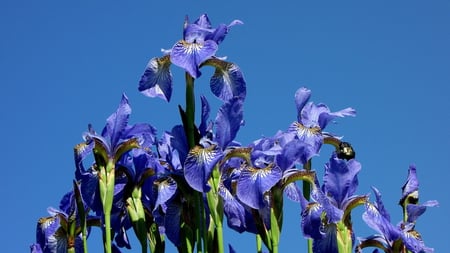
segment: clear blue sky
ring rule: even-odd
[[[0,101],[2,144],[0,148],[2,159],[2,182],[0,186],[2,227],[0,237],[1,252],[28,252],[30,244],[35,241],[35,226],[38,218],[47,215],[47,206],[57,207],[62,194],[69,190],[74,175],[73,146],[82,141],[81,136],[90,122],[100,132],[106,119],[116,109],[123,91],[129,97],[132,109],[131,123],[150,122],[161,133],[178,123],[177,104],[183,104],[183,76],[174,71],[175,85],[172,103],[145,97],[137,91],[138,81],[149,59],[161,55],[160,48],[170,48],[182,35],[182,24],[186,14],[194,21],[201,13],[208,13],[213,25],[239,19],[246,24],[234,26],[217,53],[240,65],[247,82],[247,98],[245,106],[245,124],[237,139],[245,144],[264,135],[273,135],[278,129],[285,130],[296,117],[294,93],[301,85],[312,89],[312,101],[325,103],[334,111],[350,106],[357,110],[357,117],[340,119],[326,130],[342,135],[355,146],[358,159],[362,164],[358,194],[368,193],[372,184],[379,189],[395,223],[401,219],[401,208],[397,205],[409,164],[417,165],[421,200],[438,199],[441,207],[429,209],[419,220],[417,227],[428,246],[434,247],[436,252],[443,252],[447,249],[450,223],[449,191],[450,151],[450,2],[441,0],[425,1],[256,1],[142,1],[49,1],[2,0],[0,4],[0,82],[2,94]],[[300,229],[299,206],[286,200],[285,222],[279,251],[286,252],[306,248]],[[226,232],[225,241],[233,243],[238,252],[247,252],[254,247],[253,237]],[[365,236],[373,232],[360,222],[361,207],[353,213],[356,235]],[[198,81],[196,93],[210,96],[206,69],[204,78]],[[321,174],[328,155],[325,150],[322,156],[312,164]],[[95,242],[90,240],[91,252],[99,252]]]

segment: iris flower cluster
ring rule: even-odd
[[[244,103],[246,96],[246,84],[241,70],[236,64],[216,55],[219,47],[233,26],[244,24],[239,20],[213,27],[206,13],[192,23],[186,17],[183,38],[167,50],[163,50],[163,56],[150,59],[138,84],[138,90],[144,95],[170,101],[173,88],[172,65],[185,69],[186,105],[179,108],[181,123],[159,135],[156,128],[148,123],[130,123],[131,107],[127,96],[123,94],[118,107],[108,118],[101,132],[96,132],[90,124],[83,136],[83,141],[74,147],[75,172],[72,190],[63,196],[58,208],[48,208],[49,216],[39,219],[37,223],[36,242],[31,245],[31,253],[88,252],[87,242],[92,228],[102,231],[104,252],[122,252],[132,248],[129,237],[133,233],[140,245],[141,252],[165,252],[166,243],[172,243],[180,253],[203,252],[225,252],[223,223],[236,232],[255,234],[256,252],[277,252],[283,225],[283,204],[286,198],[299,204],[298,229],[308,241],[307,252],[361,252],[366,248],[375,247],[385,252],[432,252],[432,248],[426,247],[415,227],[416,220],[429,207],[438,205],[435,200],[419,204],[416,168],[412,166],[400,200],[405,220],[394,226],[383,205],[380,192],[374,187],[375,202],[370,201],[370,194],[357,194],[358,174],[362,167],[351,144],[324,129],[337,119],[356,115],[356,111],[350,107],[334,112],[325,104],[311,102],[311,89],[302,86],[296,91],[293,101],[297,111],[292,123],[272,136],[260,138],[245,146],[235,139],[244,121]],[[213,117],[207,97],[200,96],[200,120],[195,119],[196,100],[194,83],[201,75],[200,68],[211,65],[215,70],[210,79],[211,93],[223,103]],[[352,227],[351,214],[353,209],[360,206],[365,209],[362,219],[379,234],[364,238],[356,237]],[[321,153],[322,145],[332,145],[334,149],[325,165],[322,180],[312,167],[312,160]],[[228,244],[228,252],[235,252],[233,245]]]

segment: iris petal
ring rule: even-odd
[[[200,192],[206,192],[210,190],[210,186],[208,185],[208,181],[211,175],[213,169],[217,162],[222,159],[223,155],[222,151],[216,146],[211,146],[207,148],[200,148],[199,146],[195,146],[189,153],[186,159],[184,170],[185,179],[192,188]]]
[[[228,146],[228,144],[232,142],[236,136],[239,129],[243,121],[243,101],[237,97],[235,97],[221,106],[215,120],[216,132],[216,140],[220,147],[224,148]]]
[[[324,192],[331,195],[336,201],[338,205],[338,207],[342,208],[342,205],[346,198],[348,198],[354,194],[358,185],[358,180],[357,175],[361,169],[361,164],[353,159],[349,161],[337,158],[335,152],[329,162],[325,166],[325,173],[323,181],[324,187]]]
[[[120,104],[115,113],[111,114],[107,119],[107,123],[102,132],[102,136],[110,140],[110,148],[109,146],[110,151],[114,150],[119,142],[122,131],[127,127],[129,117],[131,113],[131,108],[129,105],[127,96],[123,93]]]
[[[219,98],[223,101],[227,101],[234,97],[239,96],[237,97],[245,98],[246,94],[246,83],[243,77],[243,75],[239,67],[232,63],[226,62],[216,59],[213,60],[218,63],[210,64],[216,67],[214,75],[211,77],[210,84],[211,90],[215,96]]]
[[[202,43],[189,43],[185,41],[180,41],[174,45],[170,54],[170,59],[172,63],[182,68],[190,74],[194,78],[198,78],[201,74],[199,70],[199,65],[216,54],[218,47],[217,43],[211,40],[209,40]]]
[[[172,92],[172,75],[169,68],[170,66],[170,60],[169,56],[165,56],[160,58],[153,58],[149,61],[139,82],[138,90],[146,96],[151,97],[158,97],[166,101],[170,101],[171,96]]]
[[[247,167],[242,170],[237,185],[237,195],[240,200],[249,206],[255,209],[260,209],[265,206],[264,199],[264,193],[268,191],[280,180],[282,176],[282,172],[280,168],[276,166],[269,166],[265,168],[257,168]]]

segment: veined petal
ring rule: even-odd
[[[336,153],[333,153],[333,155],[325,166],[325,172],[323,181],[324,191],[326,194],[330,194],[335,199],[340,209],[345,200],[354,194],[358,185],[358,180],[357,175],[361,169],[361,164],[357,161],[353,159],[349,160],[349,161],[342,159],[337,158]]]
[[[243,75],[239,67],[232,63],[223,61],[216,58],[207,61],[204,65],[211,65],[215,67],[215,72],[210,81],[210,85],[212,93],[217,97],[223,101],[227,101],[236,96],[244,99],[246,95],[246,83],[243,77]]]
[[[323,141],[324,137],[323,137],[321,129],[318,127],[308,127],[299,122],[293,122],[289,127],[288,131],[291,132],[295,133],[298,139],[308,145],[311,146],[311,150],[309,150],[315,154],[310,154],[313,155],[318,154],[319,151],[323,143]]]
[[[319,239],[321,238],[323,234],[322,233],[324,224],[322,221],[322,217],[324,210],[322,206],[318,203],[314,202],[315,203],[309,203],[304,209],[301,214],[302,218],[301,223],[302,230],[304,235],[309,238],[315,239]]]
[[[221,160],[224,155],[220,148],[214,145],[207,148],[202,148],[198,146],[194,147],[189,153],[186,159],[184,170],[184,175],[186,180],[191,187],[196,190],[200,192],[206,192],[210,190],[210,186],[208,185],[208,181],[211,175],[213,169],[217,162]]]
[[[198,78],[201,74],[199,70],[199,65],[216,54],[218,47],[217,43],[211,40],[209,40],[202,43],[189,43],[185,41],[179,41],[174,45],[170,54],[170,61],[174,64],[182,68],[190,74],[194,78]]]
[[[408,230],[410,231],[403,231],[402,236],[403,241],[406,247],[409,251],[421,253],[425,252],[426,253],[430,253],[435,252],[433,248],[426,247],[424,242],[421,237],[421,236],[417,231],[413,230]]]
[[[107,119],[107,123],[103,130],[101,135],[106,138],[110,140],[110,151],[115,149],[116,146],[119,142],[122,132],[127,126],[129,117],[131,113],[131,108],[129,105],[127,96],[123,93],[120,104],[115,113],[111,114]]]
[[[392,246],[392,243],[400,237],[401,231],[396,227],[390,223],[390,221],[385,218],[373,204],[367,202],[366,206],[366,210],[363,214],[362,217],[366,224],[373,229],[380,233],[385,237],[388,244]]]
[[[215,120],[216,132],[216,140],[220,147],[223,149],[229,145],[233,141],[236,136],[239,129],[243,122],[243,103],[242,99],[236,97],[223,104],[220,108]]]
[[[157,190],[157,198],[154,206],[154,210],[155,210],[160,206],[165,205],[168,200],[175,194],[177,188],[177,184],[176,183],[172,178],[168,177],[164,179],[156,181],[155,183]]]
[[[240,200],[247,205],[255,209],[261,209],[265,206],[264,199],[264,193],[270,190],[282,177],[282,172],[280,168],[276,166],[270,165],[265,168],[259,168],[247,167],[242,170],[237,185],[237,195]]]
[[[149,61],[139,82],[138,90],[146,96],[151,97],[158,97],[163,99],[166,101],[170,101],[171,96],[172,92],[172,75],[169,68],[171,63],[168,55],[160,58],[153,58]]]

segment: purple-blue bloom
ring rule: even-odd
[[[335,152],[325,166],[325,172],[321,189],[317,180],[312,192],[311,197],[312,201],[308,203],[304,199],[302,202],[302,228],[305,236],[314,239],[313,244],[314,252],[337,252],[337,229],[338,223],[343,223],[351,234],[344,235],[353,239],[352,229],[350,219],[351,210],[355,207],[364,203],[367,201],[367,196],[361,195],[355,195],[356,189],[358,185],[357,175],[361,168],[360,163],[354,159],[347,160],[338,158]]]
[[[414,253],[433,252],[433,248],[426,247],[419,233],[414,229],[417,218],[424,213],[427,207],[433,207],[438,205],[438,202],[434,200],[426,202],[422,204],[418,204],[419,198],[418,188],[419,184],[417,177],[415,166],[410,166],[408,173],[408,178],[402,189],[402,196],[399,204],[404,208],[404,220],[395,226],[391,223],[390,216],[385,208],[381,199],[381,194],[374,186],[373,189],[376,199],[374,203],[366,203],[366,210],[363,215],[363,219],[367,225],[378,232],[379,234],[360,239],[359,249],[367,247],[377,247],[386,251],[394,250],[398,250],[404,247],[408,250]]]
[[[182,68],[193,78],[198,78],[201,74],[199,68],[205,65],[214,66],[216,70],[210,81],[213,94],[224,101],[226,101],[236,96],[244,98],[246,93],[246,85],[240,68],[235,64],[227,62],[215,56],[218,49],[218,45],[223,41],[232,26],[243,23],[239,20],[234,20],[229,25],[221,24],[215,29],[212,26],[207,15],[203,14],[193,23],[189,23],[187,16],[184,24],[183,39],[179,41],[169,50],[162,50],[167,54],[159,58],[155,57],[149,61],[139,82],[138,90],[143,94],[149,97],[158,97],[170,102],[172,91],[172,75],[170,71],[170,65],[173,64]]]
[[[308,153],[305,158],[307,160],[317,155],[324,141],[324,136],[335,136],[331,134],[323,131],[329,123],[333,121],[336,117],[355,116],[357,112],[351,107],[335,112],[331,112],[329,108],[323,103],[315,104],[309,101],[312,92],[304,86],[296,91],[295,100],[298,114],[297,116],[297,120],[291,124],[289,131],[296,133],[296,139],[302,143],[306,144],[308,147]]]

